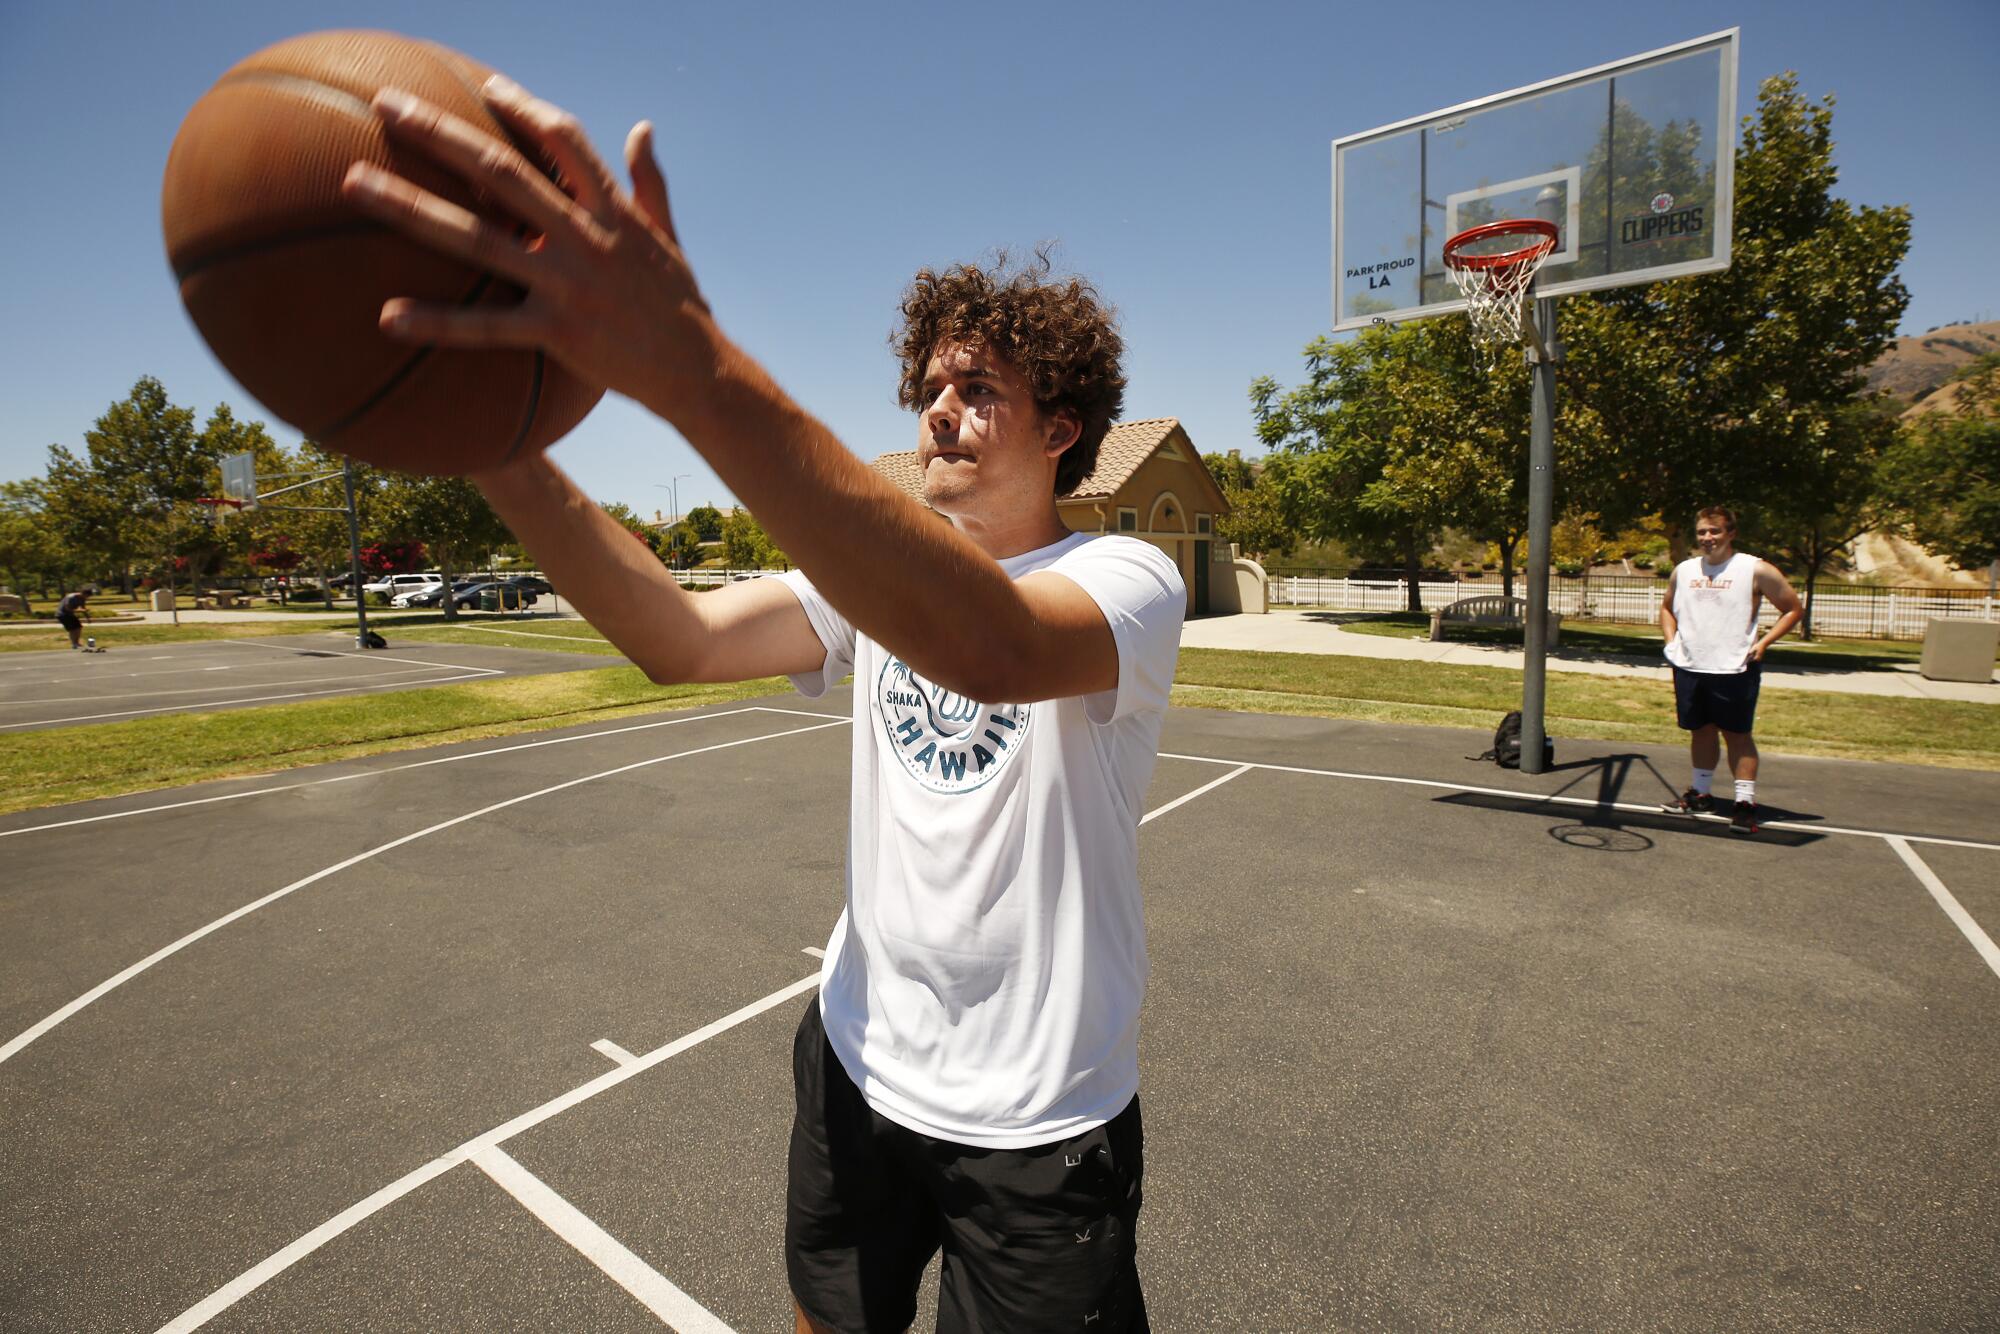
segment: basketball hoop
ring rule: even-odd
[[[1554,223],[1539,219],[1512,219],[1483,224],[1458,233],[1446,242],[1442,256],[1450,277],[1464,297],[1475,343],[1487,351],[1489,369],[1501,346],[1522,340],[1528,292],[1540,267],[1556,247],[1560,231]]]
[[[195,503],[204,507],[204,518],[212,524],[219,524],[226,517],[230,509],[240,513],[245,507],[245,502],[239,499],[223,497],[196,497]]]

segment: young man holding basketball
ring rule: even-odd
[[[1134,1236],[1142,1169],[1135,1038],[1147,962],[1136,870],[1136,825],[1168,698],[1186,594],[1173,561],[1143,541],[1070,533],[1054,503],[1087,475],[1123,397],[1119,336],[1087,285],[967,267],[918,273],[902,304],[900,401],[916,410],[927,513],[857,459],[724,336],[701,296],[675,237],[646,125],[627,140],[634,194],[624,195],[573,122],[500,80],[486,91],[499,118],[559,164],[567,195],[518,155],[428,107],[385,95],[376,105],[390,133],[468,178],[522,219],[535,242],[483,222],[397,178],[357,166],[348,191],[373,214],[520,283],[528,297],[512,311],[385,307],[383,327],[415,341],[543,347],[577,373],[633,397],[676,426],[797,563],[800,572],[693,597],[545,458],[528,459],[477,477],[500,514],[587,618],[658,681],[727,680],[786,673],[811,697],[854,673],[854,761],[846,903],[794,1046],[796,1113],[789,1158],[786,1258],[800,1330],[905,1329],[926,1261],[942,1248],[941,1330],[1143,1330]]]
[[[1752,734],[1764,652],[1802,619],[1801,602],[1782,574],[1768,562],[1734,550],[1736,517],[1725,507],[1709,507],[1698,512],[1694,534],[1699,553],[1676,565],[1663,598],[1659,619],[1673,671],[1679,726],[1691,733],[1692,779],[1689,789],[1663,809],[1690,815],[1714,810],[1711,784],[1722,746],[1726,743],[1734,785],[1730,833],[1749,836],[1759,829],[1755,788],[1759,756]],[[1768,633],[1757,635],[1758,608],[1767,599],[1780,613]]]

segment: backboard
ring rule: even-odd
[[[1443,243],[1463,229],[1504,218],[1540,218],[1557,224],[1560,239],[1541,272],[1535,294],[1552,297],[1728,268],[1733,198],[1738,29],[1729,30],[1337,140],[1333,144],[1333,298],[1335,331],[1454,312],[1465,307],[1442,262]]]
[[[248,451],[224,456],[221,465],[224,498],[240,502],[244,508],[256,509],[257,495],[254,455]]]

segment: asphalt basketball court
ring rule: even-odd
[[[1140,1259],[1157,1328],[1985,1328],[2000,1320],[1992,1241],[2000,1232],[2000,959],[1987,936],[2000,925],[2000,775],[1771,757],[1762,789],[1787,818],[1754,840],[1649,810],[1683,778],[1684,752],[1562,739],[1557,771],[1528,777],[1466,760],[1486,739],[1462,731],[1174,710],[1140,834],[1153,966],[1141,1053],[1149,1161]],[[840,901],[850,742],[844,694],[816,704],[785,696],[0,818],[0,1106],[0,1309],[17,1329],[788,1329],[781,1217],[792,1035]]]

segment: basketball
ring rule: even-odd
[[[360,213],[342,198],[341,183],[353,161],[368,161],[491,220],[512,224],[493,204],[444,170],[391,143],[368,105],[379,88],[404,89],[505,140],[510,137],[482,103],[479,90],[493,71],[447,48],[383,32],[341,31],[300,36],[265,49],[234,66],[191,108],[170,150],[162,192],[163,237],[183,303],[201,336],[236,380],[268,410],[320,444],[373,464],[412,473],[451,474],[477,470],[544,449],[575,427],[602,395],[536,349],[457,350],[395,341],[378,330],[383,302],[398,296],[465,307],[513,305],[524,295],[518,286],[426,248]]]

